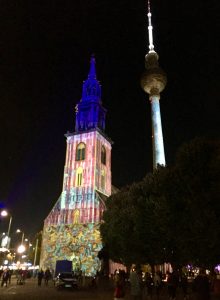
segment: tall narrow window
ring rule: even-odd
[[[78,224],[79,222],[80,213],[78,209],[76,209],[73,214],[73,224]]]
[[[76,161],[84,160],[85,158],[85,148],[86,148],[84,143],[80,143],[77,145],[76,152]]]
[[[79,167],[76,172],[76,186],[82,186],[83,176],[83,168],[81,167]]]
[[[105,177],[105,171],[103,170],[101,170],[101,189],[104,190],[105,190],[105,180],[106,182]]]
[[[104,146],[102,146],[101,151],[101,163],[105,165],[106,163],[106,150]]]

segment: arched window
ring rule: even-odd
[[[106,150],[104,146],[102,146],[101,151],[101,163],[105,165],[106,163]]]
[[[83,169],[84,168],[80,167],[76,170],[76,186],[82,186],[83,176]]]
[[[78,224],[79,222],[80,213],[78,209],[76,209],[73,214],[73,224]]]
[[[84,160],[85,158],[85,149],[86,147],[84,143],[80,143],[77,145],[76,152],[76,161]]]

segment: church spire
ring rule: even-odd
[[[82,96],[81,101],[77,104],[76,109],[76,119],[75,128],[76,132],[89,130],[98,128],[104,131],[105,127],[105,121],[106,109],[102,106],[101,97],[101,86],[99,82],[96,78],[96,70],[95,65],[96,63],[94,55],[92,55],[90,61],[90,67],[87,80],[86,79],[83,83]]]
[[[96,64],[95,59],[95,57],[96,56],[92,55],[90,61],[90,70],[88,76],[88,78],[91,78],[96,79],[96,75],[95,62]]]
[[[88,76],[88,78],[83,84],[82,101],[90,101],[101,102],[101,86],[99,82],[96,78],[95,59],[94,55],[92,55],[90,61],[90,68]]]

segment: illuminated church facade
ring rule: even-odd
[[[87,275],[94,275],[100,268],[100,262],[97,256],[102,247],[99,228],[103,212],[105,208],[105,201],[111,194],[111,148],[112,142],[105,134],[105,125],[106,109],[102,106],[101,95],[101,86],[99,82],[96,78],[95,59],[93,56],[90,62],[90,68],[87,80],[83,82],[82,98],[76,107],[75,126],[75,133],[66,133],[66,139],[67,143],[62,192],[60,197],[44,222],[40,266],[44,269],[48,267],[54,269],[57,260],[70,260],[73,264],[73,269],[80,269]]]

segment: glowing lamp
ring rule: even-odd
[[[21,254],[24,252],[26,251],[24,250],[26,250],[24,245],[20,245],[17,250],[18,253]]]
[[[1,212],[1,216],[3,216],[4,217],[8,215],[8,212],[4,210],[2,211]]]

